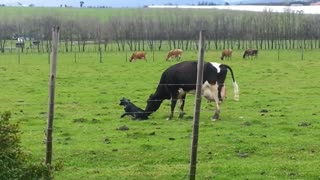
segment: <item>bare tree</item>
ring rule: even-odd
[[[13,33],[15,28],[14,25],[10,23],[4,19],[4,21],[1,21],[0,24],[0,50],[3,54],[5,51],[6,42],[11,39],[12,33],[12,31]]]
[[[84,52],[85,52],[85,48],[88,41],[91,40],[91,41],[94,40],[95,34],[95,26],[97,23],[97,19],[94,19],[90,17],[86,17],[81,19],[81,23],[78,22],[78,50]]]
[[[58,18],[58,17],[47,15],[49,16],[46,16],[40,17],[39,22],[40,20],[40,29],[39,33],[41,37],[40,41],[41,41],[42,46],[42,50],[44,53],[44,49],[43,48],[45,48],[45,52],[49,53],[50,51],[51,53],[51,42],[52,26],[54,25],[61,26],[61,24]],[[45,42],[45,46],[43,47],[43,45]]]
[[[112,36],[110,32],[111,30],[109,29],[110,27],[105,21],[102,26],[101,33],[101,38],[103,41],[104,47],[104,51],[107,51],[107,47],[108,45],[112,40]]]
[[[80,1],[80,6],[82,9],[84,2],[84,1]]]
[[[62,39],[64,43],[64,46],[65,52],[73,52],[73,47],[74,39],[77,34],[76,26],[78,23],[75,19],[69,18],[71,19],[66,19],[63,21],[62,22],[61,28],[60,39]]]

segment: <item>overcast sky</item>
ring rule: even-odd
[[[170,3],[180,5],[186,5],[197,4],[198,2],[202,2],[206,0],[83,0],[81,1],[85,1],[84,6],[101,6],[122,7],[141,7],[144,5],[164,5],[162,4]],[[18,3],[19,2],[24,5],[34,4],[36,6],[50,6],[57,7],[61,5],[59,4],[66,5],[70,5],[74,7],[78,7],[80,6],[80,2],[81,0],[0,0],[0,4],[13,5],[17,5]],[[207,0],[209,2],[220,2],[225,0]],[[234,2],[238,0],[236,0],[228,0],[228,2]]]

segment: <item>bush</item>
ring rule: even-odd
[[[5,112],[1,114],[0,121],[0,179],[52,179],[52,167],[43,163],[34,163],[29,155],[23,152],[20,143],[20,133],[18,123],[12,124],[9,123],[9,119],[11,118],[11,112]]]

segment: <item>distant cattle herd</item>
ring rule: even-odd
[[[182,49],[174,49],[170,51],[169,51],[165,60],[168,61],[173,59],[173,58],[177,60],[181,60],[182,55],[183,51]],[[134,51],[130,57],[129,62],[130,62],[140,59],[147,60],[146,53],[147,52],[141,51]],[[250,48],[245,50],[243,55],[243,59],[250,58],[251,56],[251,60],[254,56],[256,58],[258,55],[258,51],[259,50]],[[221,54],[220,59],[223,60],[231,60],[233,53],[232,49],[224,49]]]

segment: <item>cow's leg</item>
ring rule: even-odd
[[[173,94],[171,94],[171,109],[170,116],[169,114],[168,120],[172,120],[174,112],[175,107],[177,102],[178,96],[179,95],[178,91]]]
[[[177,102],[177,97],[172,97],[171,100],[171,111],[169,116],[167,120],[172,120],[174,112],[175,107]]]
[[[226,93],[222,91],[226,90],[222,87],[224,87],[224,84],[219,85],[221,84],[219,84],[218,89],[218,98],[221,103],[223,100],[223,96],[222,95]]]
[[[226,86],[224,85],[221,89],[221,90],[220,94],[222,99],[223,101],[226,97]]]
[[[213,121],[215,121],[219,119],[220,112],[220,108],[221,100],[220,102],[219,97],[218,84],[216,83],[215,85],[211,85],[210,90],[210,96],[205,96],[208,100],[213,101],[216,103],[216,108],[214,114],[212,118]]]
[[[210,101],[214,101],[216,103],[216,107],[214,115],[212,118],[213,121],[215,121],[219,119],[220,109],[220,105],[219,96],[218,94],[220,93],[218,89],[219,89],[218,82],[217,82],[212,85],[210,84],[206,81],[202,87],[202,92],[203,96],[207,98]]]
[[[214,115],[212,118],[212,121],[215,121],[219,119],[220,111],[220,106],[221,102],[217,101],[216,102],[216,107]]]
[[[180,107],[179,118],[183,118],[184,114],[185,114],[184,111],[184,107],[186,94],[184,94],[179,97],[180,99]]]
[[[216,104],[216,108],[215,113],[212,119],[215,121],[219,119],[220,109],[223,99],[223,97],[225,94],[224,82],[226,78],[227,72],[227,70],[225,69],[221,69],[221,71],[217,81],[216,91],[215,92],[213,91],[214,97],[213,95]]]
[[[219,92],[218,90],[214,92],[214,97],[213,97],[216,104],[216,107],[214,115],[212,118],[213,121],[215,121],[219,119],[220,111],[220,106],[221,102],[219,98],[220,90]]]
[[[220,106],[222,102],[221,94],[221,90],[224,83],[219,79],[216,84],[217,85],[213,86],[213,92],[212,90],[214,100],[216,104],[216,107],[214,115],[212,118],[213,121],[215,121],[219,119],[220,113]]]

